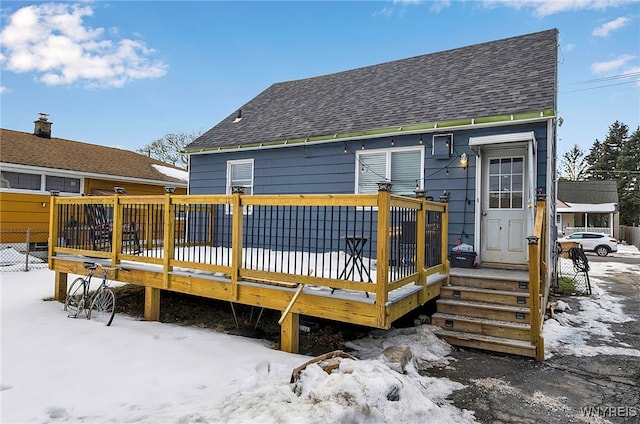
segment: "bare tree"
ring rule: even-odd
[[[187,145],[200,136],[203,132],[194,132],[190,134],[180,133],[170,133],[137,150],[137,152],[141,153],[158,160],[183,168],[187,168],[188,162],[187,155],[182,152]]]
[[[576,143],[572,148],[572,149],[565,153],[562,158],[561,163],[560,176],[564,179],[574,181],[584,180],[587,174],[588,166],[584,152]]]

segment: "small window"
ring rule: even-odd
[[[252,159],[245,160],[227,161],[227,185],[226,189],[228,194],[232,194],[232,187],[239,186],[245,187],[244,194],[253,195],[254,173],[254,160]],[[250,215],[252,212],[252,208],[243,207],[244,214]],[[231,205],[227,209],[227,213],[233,213]]]
[[[237,186],[241,186],[245,188],[245,194],[253,194],[253,176],[254,160],[252,159],[247,160],[227,161],[227,194],[232,194],[232,187]]]
[[[35,174],[16,172],[1,171],[1,188],[32,190],[41,190],[41,174]]]
[[[80,193],[80,179],[75,178],[52,176],[46,176],[46,191],[57,191],[71,193]]]
[[[370,151],[356,151],[356,194],[366,194],[377,193],[379,182],[388,181],[392,183],[392,193],[408,196],[414,196],[416,187],[423,188],[424,160],[423,148],[399,148],[395,149],[378,149]]]

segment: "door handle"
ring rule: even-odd
[[[487,214],[487,212],[482,212],[482,216],[486,216]]]

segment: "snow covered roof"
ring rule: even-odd
[[[617,204],[615,203],[588,204],[582,203],[575,203],[563,202],[567,207],[561,207],[558,204],[557,211],[559,213],[609,213],[616,212],[617,208]]]

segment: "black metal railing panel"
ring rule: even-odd
[[[255,205],[251,207],[251,213],[244,216],[243,241],[244,254],[242,266],[247,269],[260,270],[297,275],[306,275],[318,277],[370,282],[375,271],[377,211],[372,207],[340,206]]]

